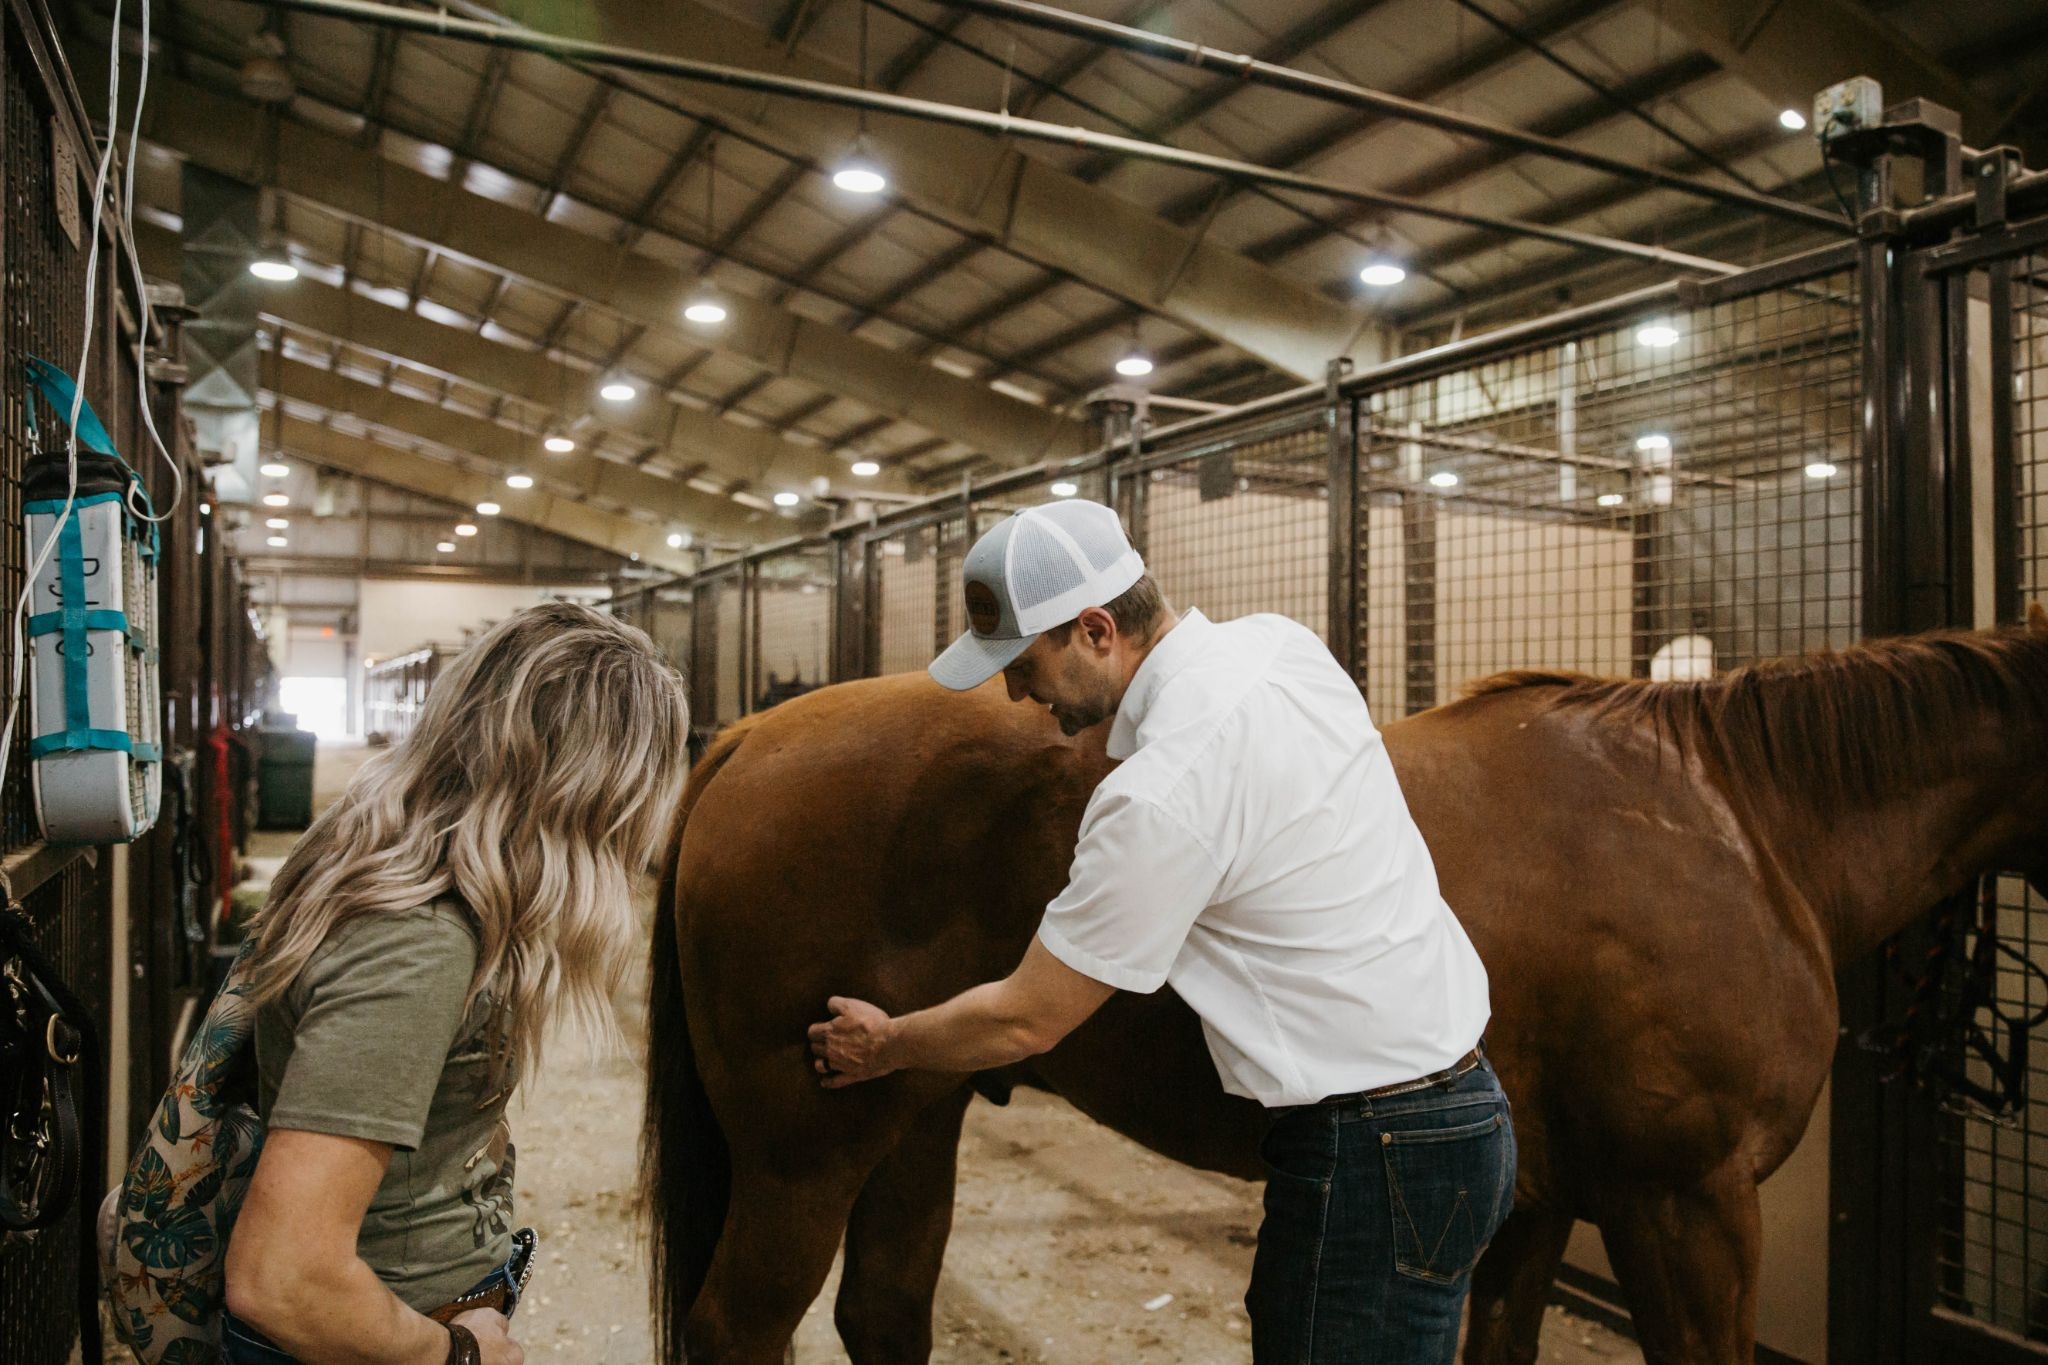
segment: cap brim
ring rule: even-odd
[[[970,632],[961,636],[929,665],[928,672],[932,678],[943,686],[956,691],[971,690],[987,682],[1022,654],[1039,637],[1035,634],[1013,639],[983,637]]]

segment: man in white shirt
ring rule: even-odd
[[[809,1036],[825,1086],[837,1088],[906,1068],[966,1072],[1001,1067],[1052,1048],[1118,989],[1150,993],[1169,983],[1200,1017],[1224,1089],[1260,1101],[1276,1116],[1263,1148],[1270,1178],[1247,1306],[1258,1363],[1452,1362],[1471,1268],[1513,1203],[1514,1143],[1507,1102],[1478,1045],[1489,1016],[1486,970],[1440,894],[1432,863],[1359,692],[1314,634],[1282,616],[1253,616],[1222,624],[1168,607],[1109,508],[1075,500],[1019,512],[979,540],[962,569],[971,629],[930,666],[938,682],[963,691],[1003,673],[1011,698],[1046,705],[1069,735],[1115,716],[1106,751],[1121,762],[1098,786],[1084,814],[1068,887],[1052,902],[1022,963],[1009,977],[897,1019],[862,1001],[836,998]]]

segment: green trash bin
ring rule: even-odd
[[[258,825],[264,829],[305,829],[312,821],[313,781],[316,740],[314,733],[295,728],[265,727],[260,730],[260,755],[258,765]]]

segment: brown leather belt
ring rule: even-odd
[[[1339,1104],[1380,1099],[1421,1090],[1452,1080],[1476,1068],[1484,1058],[1481,1049],[1475,1048],[1464,1055],[1450,1067],[1411,1081],[1393,1083],[1363,1091],[1326,1097],[1317,1104]]]

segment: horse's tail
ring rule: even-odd
[[[642,1207],[652,1254],[650,1285],[657,1360],[666,1365],[683,1365],[683,1327],[709,1270],[727,1212],[731,1189],[728,1147],[700,1077],[687,1024],[679,950],[679,862],[683,833],[698,796],[738,747],[747,727],[741,724],[719,735],[692,772],[675,824],[653,923],[648,991],[648,1060],[641,1152]]]

